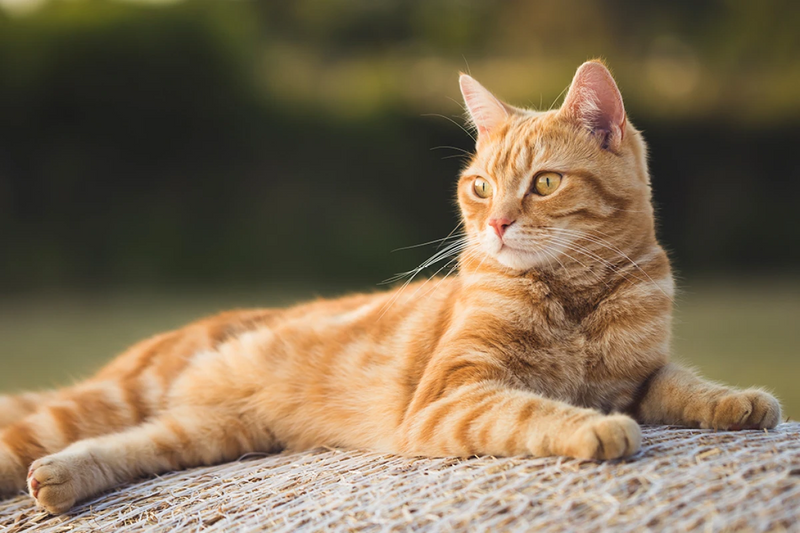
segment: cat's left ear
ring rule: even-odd
[[[598,138],[602,148],[617,151],[624,137],[626,121],[626,115],[621,94],[611,74],[605,66],[599,61],[588,61],[578,68],[560,112],[580,121]]]
[[[478,139],[492,131],[495,127],[510,116],[512,109],[505,105],[474,79],[468,75],[462,73],[459,80],[461,92],[473,123],[478,131]]]

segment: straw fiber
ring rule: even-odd
[[[559,458],[495,458],[439,459],[405,458],[360,451],[321,449],[299,453],[244,457],[238,462],[171,473],[121,487],[80,505],[67,515],[54,517],[37,508],[27,495],[0,503],[0,531],[92,532],[99,531],[351,531],[596,531],[609,528],[618,531],[670,530],[675,531],[800,531],[800,423],[786,423],[771,431],[720,432],[658,427],[644,427],[643,451],[627,461],[596,462]]]

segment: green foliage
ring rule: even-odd
[[[241,284],[280,279],[373,283],[422,262],[427,253],[421,249],[389,254],[392,249],[444,236],[456,224],[451,192],[460,163],[458,149],[471,150],[471,140],[447,119],[458,120],[456,71],[467,68],[512,102],[549,105],[568,82],[575,66],[588,57],[605,55],[617,72],[633,120],[650,140],[656,199],[661,208],[662,233],[680,266],[689,270],[794,269],[797,257],[786,246],[800,231],[791,202],[800,191],[793,148],[800,141],[797,9],[783,4],[656,2],[552,2],[312,0],[248,2],[191,1],[153,5],[97,0],[54,1],[27,15],[0,14],[0,290],[140,284]]]

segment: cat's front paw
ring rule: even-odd
[[[638,423],[626,415],[616,414],[607,416],[599,416],[586,421],[575,430],[567,439],[565,449],[565,454],[573,457],[585,459],[614,459],[629,456],[639,451],[641,444],[641,433]]]
[[[38,504],[52,514],[61,514],[69,510],[77,501],[76,481],[70,470],[70,466],[66,462],[51,456],[37,460],[31,465],[28,475],[28,487],[30,495],[36,500]]]
[[[773,428],[780,422],[781,410],[779,402],[770,394],[757,390],[747,390],[745,391],[731,391],[709,404],[700,420],[700,427],[727,430]]]

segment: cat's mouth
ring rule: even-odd
[[[528,249],[515,247],[503,242],[498,250],[493,254],[496,260],[507,267],[520,270],[528,270],[546,264],[548,258],[547,253],[539,249]]]
[[[510,253],[530,253],[529,251],[524,249],[518,248],[511,246],[504,242],[500,246],[499,250],[497,252],[498,254],[503,252]]]
[[[542,253],[539,248],[533,249],[514,246],[503,243],[500,247],[496,254],[500,254],[504,253],[509,254],[526,255],[530,256],[539,255]]]
[[[486,231],[481,237],[481,243],[485,253],[504,266],[516,270],[524,271],[549,265],[557,262],[563,248],[560,242],[554,242],[547,232],[535,232],[526,227],[526,231],[509,231],[502,237],[497,236],[494,231]]]

